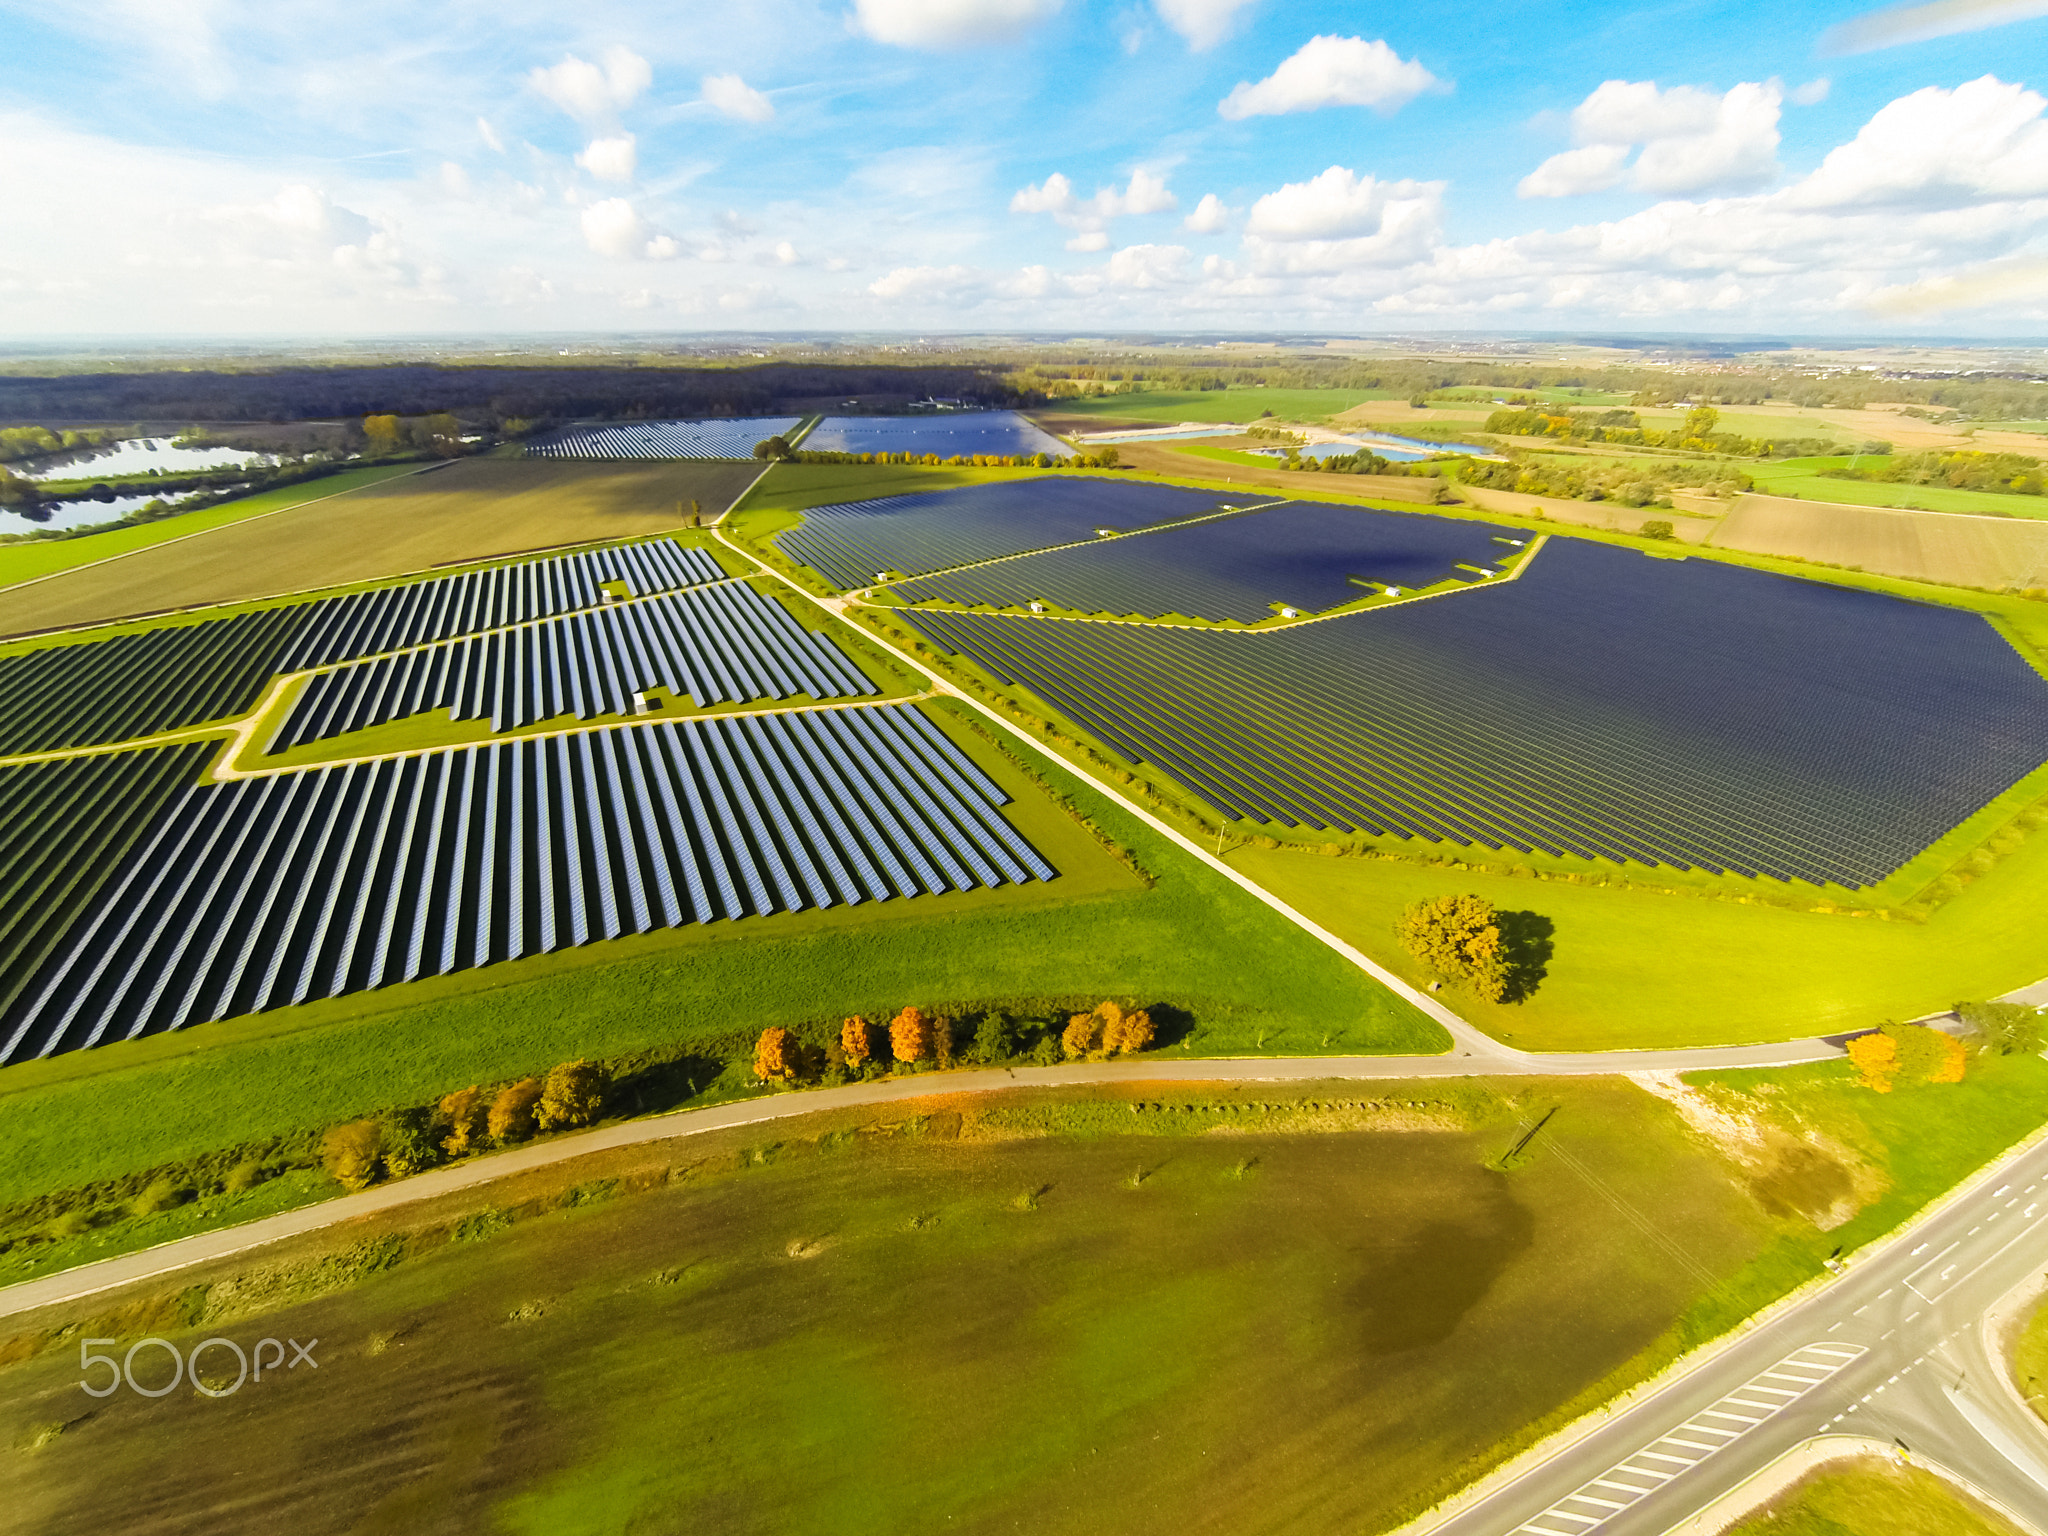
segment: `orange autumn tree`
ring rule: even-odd
[[[863,1016],[852,1016],[844,1020],[840,1037],[842,1050],[849,1070],[859,1072],[873,1055],[872,1026]]]
[[[1061,1038],[1063,1050],[1069,1058],[1077,1059],[1088,1055],[1098,1048],[1101,1036],[1101,1027],[1098,1011],[1072,1014]]]
[[[757,1043],[754,1059],[754,1071],[757,1078],[787,1085],[793,1083],[797,1074],[798,1050],[794,1036],[784,1027],[770,1027],[763,1031]]]
[[[920,1060],[931,1052],[931,1025],[922,1011],[914,1006],[906,1006],[891,1022],[889,1029],[892,1054],[897,1062],[906,1064]]]
[[[1122,1011],[1113,1003],[1105,1003],[1099,1011],[1104,1017],[1102,1044],[1104,1050],[1116,1054],[1134,1054],[1148,1048],[1155,1038],[1156,1028],[1147,1010]],[[1117,1011],[1113,1018],[1108,1011],[1113,1009]]]
[[[1859,1036],[1849,1042],[1848,1056],[1861,1075],[1863,1085],[1879,1093],[1890,1093],[1899,1070],[1898,1047],[1890,1037],[1881,1032]]]
[[[1960,1041],[1937,1029],[1915,1024],[1888,1023],[1880,1027],[1879,1034],[1893,1043],[1898,1061],[1898,1075],[1909,1082],[1945,1083],[1961,1081],[1967,1068],[1968,1053]]]

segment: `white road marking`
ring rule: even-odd
[[[1584,1536],[1655,1490],[1615,1480],[1620,1477],[1654,1479],[1657,1486],[1669,1482],[1802,1397],[1867,1352],[1863,1347],[1825,1340],[1800,1349],[1643,1448],[1515,1529],[1518,1536]],[[1707,1422],[1726,1419],[1743,1427],[1732,1431]],[[1573,1505],[1606,1511],[1597,1517],[1580,1514]],[[1686,1438],[1687,1434],[1718,1437],[1718,1444]],[[1660,1462],[1682,1469],[1674,1472],[1643,1463]],[[1792,1383],[1792,1388],[1773,1386],[1772,1382]]]

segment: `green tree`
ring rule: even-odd
[[[2041,1012],[2021,1004],[1993,1001],[1956,1003],[1955,1012],[1983,1043],[1984,1047],[2000,1055],[2039,1054],[2047,1045]]]
[[[1942,1083],[1960,1081],[1966,1073],[1967,1052],[1961,1042],[1944,1032],[1923,1025],[1891,1022],[1881,1025],[1878,1034],[1894,1043],[1898,1077],[1910,1083]]]
[[[760,459],[787,460],[793,456],[794,451],[786,438],[779,433],[757,443],[752,450],[753,457]]]
[[[1510,970],[1494,904],[1476,895],[1449,895],[1411,905],[1397,924],[1398,937],[1411,955],[1441,980],[1467,982],[1484,1000],[1505,1000],[1510,985]]]
[[[1646,520],[1642,525],[1640,531],[1644,537],[1656,540],[1673,540],[1675,536],[1674,526],[1670,520]]]
[[[1688,410],[1684,422],[1684,437],[1688,440],[1710,440],[1718,424],[1718,413],[1713,407],[1706,405],[1697,405]]]
[[[432,1113],[423,1107],[398,1111],[386,1119],[382,1132],[382,1150],[386,1169],[395,1177],[407,1177],[437,1164],[441,1159],[441,1150],[435,1137]]]
[[[1017,1044],[1015,1023],[1007,1012],[995,1008],[984,1014],[977,1029],[974,1041],[968,1053],[970,1059],[982,1065],[994,1065],[1006,1060],[1015,1053]]]
[[[609,1071],[598,1063],[577,1059],[557,1065],[547,1074],[536,1109],[536,1120],[543,1129],[553,1130],[591,1125],[601,1116],[610,1082]]]

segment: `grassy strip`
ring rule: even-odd
[[[2012,1525],[1929,1470],[1872,1455],[1845,1463],[1836,1463],[1814,1473],[1727,1531],[1726,1536],[1867,1536],[1881,1531],[1889,1536],[2020,1536]]]
[[[889,902],[670,930],[0,1069],[0,1202],[430,1099],[459,1086],[537,1072],[567,1057],[609,1058],[652,1049],[696,1050],[723,1062],[769,1023],[820,1031],[853,1012],[886,1016],[910,1001],[961,1016],[992,1006],[1086,1005],[1117,996],[1185,1015],[1181,1053],[1443,1050],[1442,1031],[1347,963],[1110,802],[1083,789],[1070,794],[1091,825],[1085,829],[987,743],[942,711],[933,717],[1015,799],[1005,813],[1061,873],[1049,884]],[[1096,829],[1128,851],[1156,882],[1149,889],[1097,843]],[[1011,737],[1003,750],[1029,762],[1031,751]]]
[[[182,515],[68,539],[0,545],[0,589],[148,547],[295,506],[417,471],[420,466],[409,463],[353,470]]]
[[[2020,1391],[2037,1415],[2048,1421],[2048,1300],[2037,1307],[2016,1342],[2012,1367],[2014,1379]]]

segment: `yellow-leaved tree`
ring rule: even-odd
[[[1858,1036],[1850,1041],[1847,1048],[1848,1056],[1859,1072],[1864,1085],[1877,1093],[1891,1093],[1900,1066],[1897,1045],[1889,1036],[1880,1032]]]
[[[444,1096],[436,1107],[445,1126],[442,1142],[443,1151],[450,1157],[461,1156],[479,1149],[484,1139],[489,1106],[479,1087],[471,1086]]]
[[[376,1120],[364,1120],[336,1126],[327,1132],[322,1144],[322,1161],[328,1172],[349,1190],[360,1190],[374,1182],[379,1174],[382,1149],[382,1127]]]
[[[1117,1011],[1112,1020],[1106,1010],[1117,1008],[1115,1004],[1106,1002],[1101,1010],[1105,1019],[1101,1045],[1106,1052],[1122,1055],[1134,1054],[1149,1047],[1155,1038],[1156,1028],[1149,1014],[1146,1010]]]
[[[492,1101],[487,1121],[487,1129],[494,1143],[505,1145],[531,1138],[535,1129],[535,1110],[543,1091],[541,1079],[529,1078],[511,1084],[501,1090]]]
[[[797,1044],[790,1030],[780,1027],[771,1027],[764,1030],[758,1039],[754,1059],[754,1070],[756,1077],[766,1081],[789,1085],[794,1082],[797,1070]]]
[[[927,1017],[916,1006],[906,1006],[891,1022],[889,1029],[892,1054],[897,1062],[907,1064],[923,1059],[931,1051],[931,1028]]]
[[[537,1122],[543,1129],[554,1130],[592,1125],[601,1115],[610,1079],[608,1070],[598,1063],[580,1059],[556,1065],[547,1075],[536,1109]]]
[[[1467,982],[1484,1000],[1505,1001],[1510,987],[1510,969],[1494,905],[1478,895],[1447,895],[1409,906],[1396,927],[1403,946],[1425,967],[1440,979]]]
[[[1089,1055],[1099,1047],[1101,1040],[1101,1022],[1097,1011],[1072,1014],[1061,1036],[1062,1049],[1070,1059],[1078,1059]]]
[[[841,1047],[849,1069],[856,1072],[862,1069],[873,1054],[873,1027],[862,1015],[844,1019],[841,1034]]]

